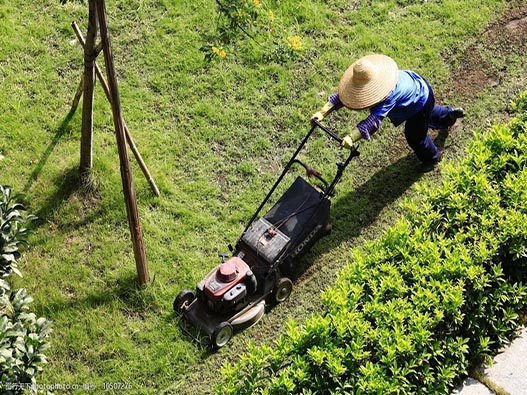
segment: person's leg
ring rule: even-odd
[[[405,122],[405,136],[408,143],[415,153],[420,161],[424,163],[437,163],[440,159],[441,155],[439,150],[429,135],[428,136],[429,121],[435,102],[432,90],[430,88],[430,95],[423,109]]]
[[[429,127],[433,129],[446,129],[454,124],[458,118],[464,117],[464,112],[462,108],[457,107],[443,106],[435,104],[432,110],[429,121]]]

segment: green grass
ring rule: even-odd
[[[172,313],[172,298],[183,288],[193,287],[219,260],[216,256],[235,240],[308,127],[308,119],[336,88],[341,72],[356,58],[368,52],[382,52],[394,57],[402,68],[412,68],[427,76],[442,103],[458,103],[470,109],[463,126],[447,139],[445,158],[456,161],[476,127],[502,116],[507,104],[524,83],[521,58],[513,53],[500,60],[511,59],[497,88],[478,87],[472,96],[456,88],[454,77],[470,47],[478,45],[484,59],[493,60],[496,49],[481,47],[481,33],[490,22],[499,18],[508,1],[362,1],[306,2],[282,1],[276,9],[286,23],[283,30],[301,36],[307,47],[304,58],[283,63],[260,61],[267,50],[241,41],[225,60],[206,65],[203,61],[201,34],[213,31],[214,1],[108,1],[110,28],[124,117],[138,147],[162,194],[154,198],[136,163],[131,160],[152,282],[143,290],[135,285],[135,267],[123,198],[111,111],[98,84],[96,89],[93,182],[97,191],[88,193],[77,184],[81,111],[65,122],[82,70],[82,53],[69,26],[73,19],[86,31],[87,7],[50,0],[28,3],[17,0],[0,3],[0,155],[0,182],[26,193],[30,211],[39,217],[21,268],[25,277],[17,282],[33,295],[35,312],[55,322],[48,364],[40,383],[96,384],[101,389],[104,382],[130,382],[134,393],[208,394],[223,361],[236,359],[250,340],[263,341],[275,338],[289,318],[302,321],[319,308],[319,292],[333,282],[337,270],[349,257],[349,248],[376,237],[400,215],[399,197],[414,195],[418,164],[405,143],[401,132],[386,123],[373,142],[361,144],[361,157],[348,168],[334,201],[335,233],[320,242],[306,260],[310,267],[297,284],[291,301],[274,309],[258,325],[235,337],[232,345],[211,356],[182,336]],[[318,138],[306,151],[326,174],[331,174],[338,148],[327,149],[326,139]],[[343,135],[362,115],[342,110],[328,122]],[[432,181],[438,172],[423,177]]]

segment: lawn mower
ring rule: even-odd
[[[255,324],[263,315],[267,306],[283,302],[291,295],[293,284],[291,279],[295,269],[295,262],[310,249],[317,240],[331,232],[330,213],[330,198],[335,194],[335,186],[340,180],[345,169],[353,158],[359,155],[355,145],[347,145],[350,150],[346,160],[337,164],[337,170],[332,182],[327,182],[320,173],[296,158],[316,129],[323,130],[330,138],[342,144],[346,141],[319,122],[323,117],[312,118],[311,128],[256,211],[233,247],[229,244],[230,254],[222,254],[222,262],[205,276],[197,285],[194,291],[186,288],[178,294],[173,303],[174,310],[181,315],[180,326],[185,333],[201,344],[205,341],[214,349],[219,349],[227,344],[235,332],[245,329]],[[295,165],[303,166],[308,176],[320,180],[312,184],[299,175],[267,213],[260,217],[260,213],[288,172]]]

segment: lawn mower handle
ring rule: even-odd
[[[311,121],[314,125],[311,130],[310,134],[314,129],[315,127],[319,127],[321,129],[332,138],[338,142],[339,144],[343,144],[343,139],[339,137],[336,133],[322,125],[318,119],[312,119]]]
[[[314,177],[323,183],[325,187],[324,190],[326,190],[329,188],[329,184],[322,176],[320,172],[319,172],[315,169],[308,166],[301,161],[297,159],[296,158],[293,162],[293,163],[297,163],[303,167],[306,171],[307,176],[310,177]]]
[[[311,136],[314,131],[317,127],[321,129],[329,136],[335,140],[342,146],[343,139],[339,137],[336,133],[321,124],[317,118],[311,118],[311,127],[309,131],[303,139],[280,175],[256,211],[248,222],[242,234],[246,233],[249,228],[258,216],[260,212],[293,164],[299,162],[296,158]],[[338,170],[335,177],[329,186],[323,193],[327,196],[332,196],[334,192],[334,188],[340,179],[345,169],[353,157],[359,156],[356,146],[352,146],[348,157],[344,163],[337,163]]]

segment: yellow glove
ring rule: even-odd
[[[354,129],[350,134],[343,138],[341,145],[344,148],[351,149],[356,141],[358,141],[363,137],[358,129]]]
[[[326,116],[334,110],[334,105],[330,102],[328,101],[320,110],[311,117],[312,120],[322,121],[325,117]]]

